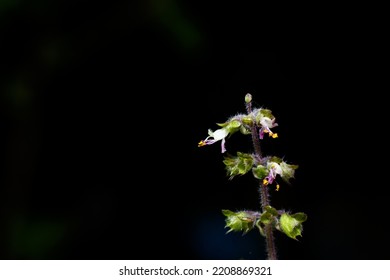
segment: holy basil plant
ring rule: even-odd
[[[274,187],[277,192],[280,187],[279,181],[290,183],[290,179],[294,178],[294,173],[299,166],[285,162],[282,158],[274,156],[264,156],[261,147],[261,142],[267,134],[271,138],[277,138],[278,134],[273,131],[278,126],[271,110],[264,108],[252,108],[252,95],[248,93],[245,97],[246,114],[238,114],[229,118],[224,123],[216,123],[221,128],[214,130],[208,129],[208,136],[203,140],[198,143],[198,147],[202,147],[220,142],[222,154],[226,152],[226,148],[225,144],[227,137],[239,132],[240,133],[252,137],[253,151],[248,153],[236,151],[236,155],[228,155],[224,157],[223,162],[227,172],[227,176],[231,179],[238,175],[251,174],[258,182],[261,210],[257,211],[234,211],[223,209],[222,213],[225,217],[226,226],[228,229],[227,233],[232,232],[241,232],[245,234],[256,227],[265,239],[268,259],[277,259],[277,255],[275,243],[274,231],[277,230],[283,233],[289,237],[296,240],[298,236],[302,236],[303,227],[302,224],[307,219],[307,215],[301,212],[293,213],[283,210],[278,210],[271,206],[270,201],[269,188]]]

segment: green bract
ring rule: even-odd
[[[227,156],[223,161],[229,177],[230,177],[230,179],[237,175],[243,175],[250,171],[253,165],[253,160],[254,162],[252,155],[244,153],[238,152],[237,151],[237,156]]]
[[[224,123],[217,123],[217,125],[222,127],[226,129],[229,133],[233,133],[237,131],[241,125],[241,121],[237,118],[233,118]]]
[[[298,167],[298,165],[292,165],[288,164],[277,157],[271,157],[267,162],[267,168],[268,174],[266,178],[268,182],[272,183],[278,174],[285,182],[289,182],[290,178],[294,178],[295,171]]]
[[[298,213],[291,215],[285,213],[281,215],[279,222],[279,229],[283,232],[289,237],[296,240],[297,235],[298,236],[302,236],[302,234],[303,228],[302,223],[307,220],[307,215],[303,213]]]
[[[291,165],[284,162],[281,162],[280,165],[282,172],[280,175],[282,179],[288,182],[291,178],[294,178],[295,171],[298,167],[298,165]]]
[[[263,224],[265,225],[275,221],[275,218],[278,217],[278,213],[276,209],[270,206],[267,206],[265,211],[261,214],[260,219],[259,221]]]
[[[253,229],[259,213],[251,211],[243,211],[235,212],[228,210],[222,210],[222,212],[226,217],[225,221],[226,223],[226,227],[231,228],[226,232],[228,233],[232,231],[243,231],[243,235],[244,234],[248,232],[252,229]]]
[[[268,109],[260,108],[261,109],[257,109],[253,110],[253,113],[255,116],[256,123],[260,126],[262,121],[265,117],[266,118],[270,120],[271,120],[275,118],[272,113],[272,111]]]
[[[257,165],[256,167],[252,168],[252,170],[254,177],[260,180],[264,179],[267,176],[268,172],[266,167],[262,165]]]

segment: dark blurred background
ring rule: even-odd
[[[274,207],[308,214],[302,238],[298,242],[276,232],[279,259],[388,259],[390,255],[386,228],[388,199],[384,143],[387,135],[378,124],[387,117],[379,108],[384,102],[378,101],[377,92],[385,93],[371,78],[381,78],[376,45],[366,44],[376,38],[366,28],[365,22],[357,21],[343,10],[321,7],[263,7],[242,2],[205,4],[197,1],[166,0],[124,1],[48,1],[0,0],[0,110],[1,116],[0,259],[265,259],[264,240],[255,230],[242,237],[240,233],[227,234],[221,209],[240,210],[259,210],[256,181],[250,175],[227,180],[219,144],[198,148],[197,143],[206,137],[208,128],[217,129],[217,125],[236,113],[245,112],[244,95],[249,92],[253,95],[254,105],[271,109],[277,118],[279,138],[263,140],[263,153],[283,157],[287,162],[300,165],[291,186],[281,184],[280,192],[270,191]],[[250,138],[237,134],[227,141],[228,152],[251,151]]]

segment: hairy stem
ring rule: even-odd
[[[271,260],[275,260],[277,259],[276,250],[275,240],[272,226],[271,224],[267,224],[264,230],[266,238],[266,244],[268,259]],[[260,184],[260,192],[261,206],[263,211],[265,211],[265,207],[269,205],[270,205],[270,201],[269,196],[268,187],[263,184]]]
[[[252,125],[251,128],[251,133],[253,145],[255,152],[256,156],[260,162],[262,155],[260,143],[260,140],[257,133],[257,129],[256,125]],[[252,111],[252,107],[251,100],[250,102],[246,102],[246,109],[248,114],[250,114]]]
[[[266,246],[268,259],[272,260],[276,260],[277,258],[275,242],[274,234],[273,229],[271,224],[265,225],[265,231]],[[261,161],[262,155],[259,136],[258,131],[256,124],[254,124],[251,129],[252,142],[257,159]],[[270,201],[268,187],[260,182],[260,201],[262,210],[265,211],[265,207],[270,205]],[[252,111],[251,97],[250,95],[246,103],[246,110],[249,115]]]

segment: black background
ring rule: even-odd
[[[0,6],[1,98],[1,206],[0,255],[2,259],[265,259],[264,240],[255,230],[242,237],[240,233],[225,234],[223,210],[260,209],[256,182],[250,175],[227,180],[219,144],[198,148],[197,144],[212,129],[232,115],[245,112],[244,95],[249,92],[253,95],[254,106],[270,108],[277,118],[279,139],[266,138],[263,142],[263,153],[283,157],[287,162],[300,165],[291,186],[282,184],[279,192],[271,191],[271,201],[275,207],[308,214],[302,238],[298,242],[276,232],[279,259],[389,259],[386,229],[388,200],[386,174],[386,128],[378,123],[386,120],[385,91],[379,84],[384,75],[376,33],[368,27],[363,17],[356,18],[341,7],[258,7],[250,4],[206,3],[177,1],[122,1],[106,2],[36,1],[3,1]],[[250,138],[237,134],[227,140],[228,152],[251,150]]]

